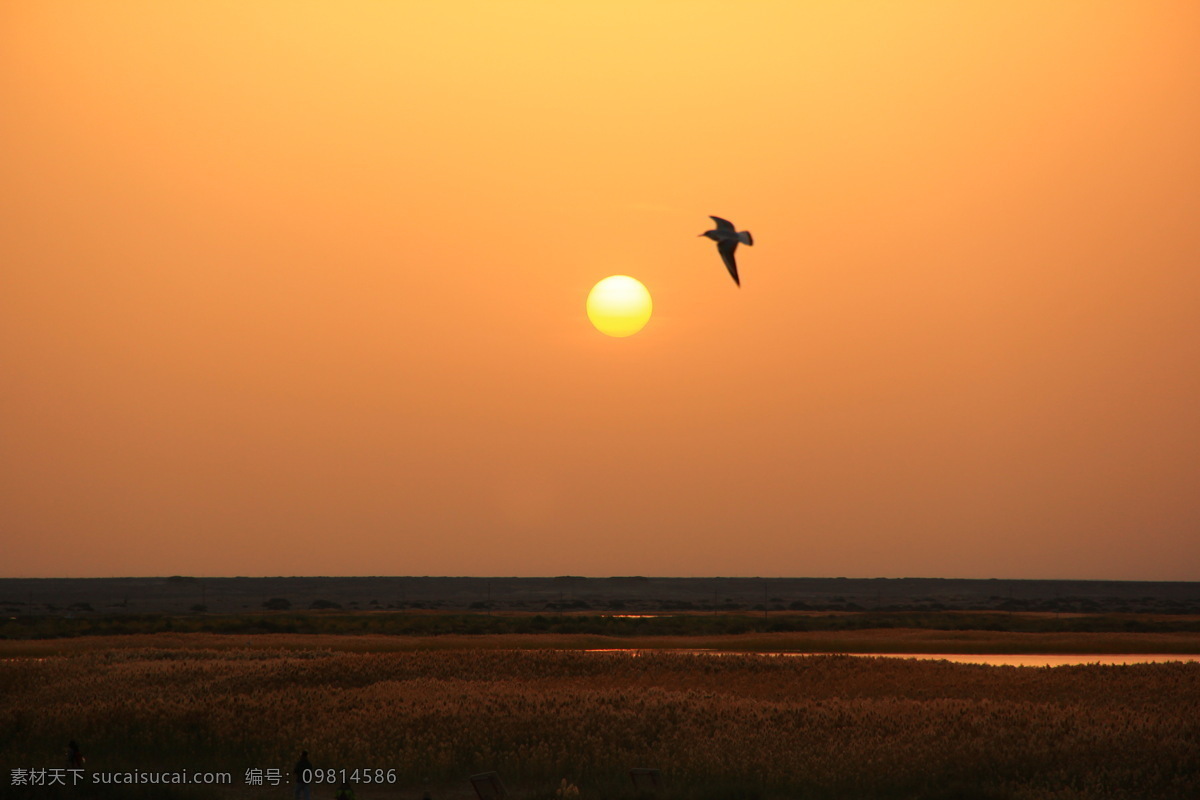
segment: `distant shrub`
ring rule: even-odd
[[[679,601],[665,600],[660,603],[660,607],[664,610],[693,610],[696,608],[694,603],[687,601]]]
[[[289,610],[292,606],[291,602],[285,598],[277,597],[264,601],[262,605],[264,609],[278,611]]]
[[[654,613],[625,616],[627,612],[611,611],[564,615],[557,613],[569,607],[552,607],[541,614],[488,615],[477,609],[457,614],[406,612],[363,614],[354,607],[339,612],[339,603],[317,599],[306,607],[321,614],[298,611],[279,604],[267,615],[253,612],[208,614],[193,604],[189,615],[72,612],[53,615],[35,609],[30,613],[0,617],[0,640],[147,633],[167,630],[169,625],[192,632],[241,634],[265,631],[268,620],[274,632],[289,631],[310,634],[378,634],[428,636],[465,632],[502,634],[583,633],[611,636],[704,636],[786,630],[841,631],[908,628],[951,631],[983,630],[1034,633],[1073,632],[1200,633],[1200,618],[1153,616],[1132,619],[1121,616],[1036,616],[1001,614],[907,611],[824,614],[785,612],[778,610],[721,614]]]

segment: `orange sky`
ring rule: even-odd
[[[0,576],[237,575],[306,574],[896,576],[1200,580],[1200,4],[1190,2],[827,3],[823,2],[60,2],[20,0],[0,9]],[[630,339],[605,338],[586,321],[583,302],[595,281],[618,272],[640,278],[655,298],[652,322]],[[743,288],[734,287],[704,231],[715,213],[756,237],[738,252]]]

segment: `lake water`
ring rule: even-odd
[[[944,660],[956,663],[998,666],[1049,667],[1092,664],[1111,665],[1180,662],[1200,662],[1200,654],[967,654],[887,653],[840,653],[748,652],[696,649],[639,649],[611,648],[607,649],[591,649],[584,651],[591,653],[622,653],[637,656],[647,653],[666,653],[721,656],[752,655],[775,657],[796,657],[838,655],[866,658],[886,658],[932,660]],[[0,658],[0,662],[45,662],[51,659],[46,657],[19,657],[15,658]]]
[[[634,649],[608,649],[604,650],[591,650],[587,652],[620,652],[638,655],[644,652],[670,652],[692,654],[725,655],[760,655],[780,657],[797,657],[827,655],[846,655],[856,657],[915,659],[922,660],[944,660],[957,663],[999,666],[1048,667],[1092,664],[1117,665],[1145,663],[1194,662],[1200,661],[1200,655],[1192,654],[1006,654],[888,653],[804,653],[784,652],[762,653],[745,653],[730,651],[693,649],[689,650],[659,650],[645,651]]]
[[[926,660],[945,660],[957,663],[979,664],[995,666],[1024,666],[1028,667],[1061,666],[1092,664],[1117,665],[1144,663],[1159,663],[1189,661],[1200,661],[1200,655],[1172,654],[849,654],[859,656],[900,658],[910,658]]]

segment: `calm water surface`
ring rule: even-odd
[[[943,654],[913,653],[839,653],[749,652],[695,649],[636,649],[610,648],[606,649],[591,649],[584,651],[591,653],[625,653],[633,656],[659,652],[704,655],[757,655],[775,657],[795,657],[841,655],[865,658],[888,658],[930,660],[944,660],[957,663],[998,666],[1048,667],[1091,664],[1114,665],[1179,662],[1200,662],[1200,655],[1196,654]],[[0,658],[0,662],[45,662],[57,657],[30,657]]]
[[[1080,665],[1087,664],[1119,665],[1145,663],[1187,662],[1200,661],[1200,655],[1174,654],[849,654],[854,656],[922,659],[927,660],[945,660],[957,663],[981,664],[996,666],[1022,666],[1031,667]]]
[[[890,658],[932,660],[943,660],[959,663],[999,666],[1048,667],[1090,664],[1119,665],[1145,663],[1190,662],[1200,661],[1200,655],[1190,654],[1008,654],[898,653],[796,653],[792,652],[746,653],[730,651],[694,649],[688,650],[646,651],[634,649],[608,649],[604,650],[591,650],[587,652],[620,652],[638,655],[644,652],[671,652],[693,654],[726,655],[757,655],[795,657],[830,655],[845,655],[867,658]]]

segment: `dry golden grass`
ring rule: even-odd
[[[939,797],[961,788],[970,796],[1026,798],[1200,797],[1200,664],[1012,668],[832,656],[799,658],[461,649],[391,652],[337,652],[293,636],[283,649],[255,642],[155,639],[156,647],[88,649],[41,660],[22,658],[0,662],[0,762],[4,767],[59,766],[66,739],[83,742],[92,769],[169,767],[230,770],[239,784],[247,767],[288,769],[300,748],[310,749],[317,767],[395,767],[405,786],[460,786],[472,772],[496,769],[525,796],[550,796],[564,776],[582,789],[582,798],[619,796],[631,766],[659,766],[680,796],[697,797]],[[342,645],[380,645],[370,640]]]

